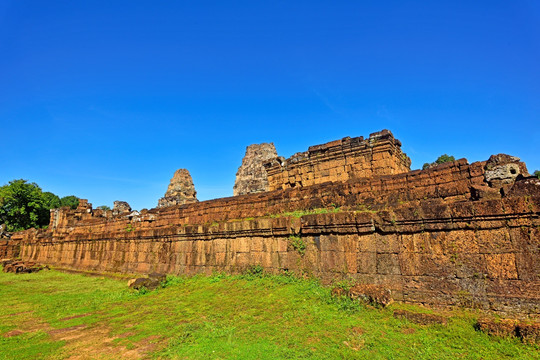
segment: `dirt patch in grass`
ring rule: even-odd
[[[416,333],[416,329],[412,328],[405,328],[401,330],[401,333],[406,334],[412,334]]]
[[[354,351],[358,351],[363,348],[365,341],[361,339],[353,341],[343,341],[343,344],[348,347],[352,350]]]
[[[62,337],[62,334],[69,333],[73,332],[77,330],[86,328],[86,325],[78,325],[74,326],[71,326],[71,327],[55,329],[48,331],[48,334],[53,337]],[[61,340],[64,340],[64,338],[61,338]]]
[[[116,344],[115,340],[122,338],[118,336],[112,336],[109,328],[103,326],[89,327],[82,325],[61,329],[55,329],[48,332],[57,341],[66,341],[62,351],[67,355],[67,359],[73,360],[96,359],[144,359],[150,352],[154,351],[158,343],[155,338],[147,338],[132,344],[130,350],[125,346]]]
[[[30,314],[34,312],[32,311],[22,311],[24,312],[19,312],[11,314],[5,315],[10,317],[23,315],[26,314]]]
[[[23,331],[15,329],[16,330],[12,330],[4,334],[3,333],[3,337],[7,338],[20,335],[24,333]]]
[[[62,341],[65,343],[62,349],[62,353],[66,356],[66,359],[76,360],[97,359],[143,359],[159,345],[160,338],[156,336],[143,339],[137,342],[131,343],[129,349],[125,346],[116,343],[114,341],[125,337],[125,334],[117,336],[111,334],[111,330],[107,327],[102,325],[96,326],[91,326],[83,324],[62,328],[52,328],[49,324],[35,320],[26,322],[20,324],[17,329],[12,330],[4,334],[3,337],[7,338],[40,331],[46,332],[52,340],[58,342]],[[61,320],[66,320],[92,315],[89,313],[85,314],[67,317]]]
[[[62,321],[67,321],[73,319],[80,318],[84,317],[89,316],[92,314],[90,313],[87,313],[83,314],[77,315],[66,317],[59,320]]]

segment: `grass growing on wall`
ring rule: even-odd
[[[260,269],[254,269],[241,277],[218,274],[212,276],[168,277],[166,287],[143,294],[128,290],[125,281],[50,271],[19,275],[0,273],[0,288],[3,305],[0,309],[0,359],[64,359],[77,354],[87,358],[118,359],[158,358],[163,359],[449,359],[459,358],[478,359],[518,358],[525,359],[538,358],[538,347],[521,344],[518,339],[497,339],[473,330],[474,313],[454,313],[447,325],[420,326],[391,316],[395,307],[426,311],[409,305],[394,305],[385,309],[375,309],[344,299],[332,299],[329,290],[314,280],[304,280],[288,276],[268,276]]]
[[[298,210],[290,212],[286,212],[278,214],[272,214],[268,216],[272,218],[286,217],[290,217],[299,218],[306,215],[319,214],[336,213],[341,211],[342,210],[338,207],[333,207],[329,209],[327,208],[320,208],[305,210]]]

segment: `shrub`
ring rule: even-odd
[[[251,277],[263,277],[264,275],[264,268],[259,264],[255,265],[253,265],[247,268],[245,274]]]
[[[455,161],[455,157],[454,156],[450,156],[446,154],[443,154],[437,158],[435,162],[431,163],[424,163],[422,167],[422,170],[425,170],[437,165],[449,162]]]
[[[300,236],[296,235],[293,235],[289,236],[289,242],[292,248],[297,251],[300,255],[304,255],[305,253],[306,247],[307,247],[305,243],[301,238]]]

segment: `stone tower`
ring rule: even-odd
[[[188,170],[184,169],[178,169],[171,180],[164,197],[160,198],[158,202],[158,207],[164,207],[176,205],[180,205],[198,202],[195,189],[192,178]]]
[[[255,144],[248,146],[244,157],[236,175],[236,179],[233,191],[234,196],[255,193],[268,191],[268,179],[264,163],[265,163],[277,158],[277,153],[273,143],[264,143],[260,144]]]

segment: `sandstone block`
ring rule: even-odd
[[[359,252],[357,255],[357,273],[368,274],[375,274],[377,271],[377,252]]]
[[[377,263],[377,274],[401,274],[400,268],[399,259],[397,254],[377,253],[376,257]]]
[[[519,277],[517,276],[516,259],[515,254],[511,253],[504,254],[486,254],[485,257],[487,265],[488,276],[493,279],[516,279]]]

